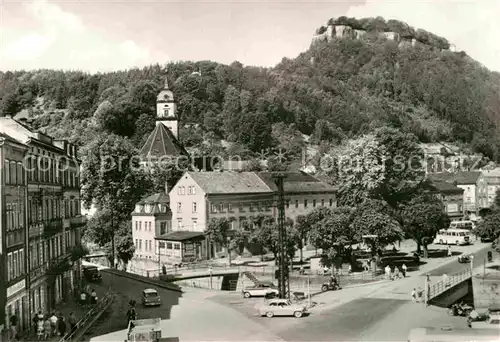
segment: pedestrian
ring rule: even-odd
[[[451,257],[452,255],[451,247],[448,245],[448,248],[447,253],[448,257]]]
[[[417,303],[420,303],[423,299],[423,290],[419,287],[417,291]]]
[[[17,341],[18,339],[18,332],[17,328],[18,320],[17,316],[15,314],[10,317],[10,329],[11,333],[10,335],[12,340]]]
[[[82,291],[80,295],[80,303],[83,307],[84,306],[87,304],[87,296],[85,292],[86,291]]]
[[[36,331],[37,337],[38,339],[42,339],[44,335],[44,317],[41,311],[39,311],[37,317],[37,324]]]
[[[97,304],[97,294],[95,290],[96,289],[92,289],[91,294],[91,303],[93,304]]]
[[[48,317],[44,322],[43,324],[44,338],[44,339],[48,339],[51,338],[52,334],[52,331],[51,322]]]
[[[324,266],[323,269],[323,275],[326,276],[328,274],[329,268],[326,266]]]
[[[391,268],[388,264],[385,269],[385,271],[386,279],[390,279],[391,272]]]
[[[37,333],[38,325],[38,323],[39,319],[38,314],[39,313],[35,312],[32,319],[33,326],[33,330],[36,336]]]
[[[55,313],[56,312],[53,312],[49,319],[51,326],[51,334],[54,336],[56,336],[57,332],[57,325],[58,319]]]
[[[407,268],[406,264],[403,263],[402,268],[402,273],[403,277],[406,277],[407,272]]]
[[[447,287],[449,285],[448,282],[448,278],[447,274],[443,274],[442,277],[442,281],[445,287]]]
[[[417,302],[417,293],[415,288],[414,288],[411,293],[412,302]]]
[[[58,319],[58,328],[59,336],[64,337],[66,333],[66,323],[63,316],[61,314]]]
[[[77,320],[73,312],[72,311],[69,315],[69,319],[68,319],[70,326],[70,330],[72,334],[76,329],[77,325]]]

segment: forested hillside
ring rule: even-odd
[[[224,152],[220,140],[235,142],[232,148],[249,155],[269,147],[283,147],[293,151],[304,143],[302,134],[311,135],[310,143],[339,144],[342,140],[370,132],[381,126],[390,126],[416,135],[421,142],[445,141],[466,143],[474,150],[496,160],[500,143],[500,75],[489,71],[462,53],[456,53],[419,45],[402,49],[395,42],[376,35],[368,35],[363,39],[336,39],[328,43],[316,44],[294,59],[285,59],[273,68],[249,67],[236,62],[226,65],[210,61],[170,63],[165,66],[155,65],[140,69],[93,75],[75,71],[36,70],[0,73],[0,115],[14,115],[25,108],[34,118],[34,126],[58,138],[66,138],[81,145],[87,145],[99,132],[114,133],[129,138],[137,146],[141,145],[154,125],[156,95],[162,87],[166,76],[178,102],[178,113],[184,126],[179,134],[187,147],[200,147],[202,141],[209,142],[202,148]]]

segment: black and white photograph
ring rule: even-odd
[[[285,342],[370,341],[433,342],[500,341],[500,0],[0,0],[0,308],[0,342],[31,341],[62,342]]]

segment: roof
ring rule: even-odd
[[[155,204],[159,203],[162,204],[166,204],[170,203],[170,199],[168,194],[161,192],[160,193],[156,193],[145,198],[141,200],[138,204]]]
[[[189,174],[192,178],[203,190],[207,194],[227,194],[231,193],[235,194],[250,193],[272,193],[272,191],[266,183],[253,172],[216,171],[214,172],[189,172]]]
[[[464,190],[452,184],[447,182],[434,181],[433,180],[432,185],[437,191],[444,193],[462,193],[465,191]]]
[[[284,189],[285,193],[293,193],[316,192],[335,192],[337,189],[333,186],[316,178],[315,177],[304,172],[282,172],[285,176],[284,181]],[[273,178],[273,173],[269,172],[261,172],[257,175],[274,191],[278,191],[278,190]]]
[[[477,171],[470,171],[466,172],[462,172],[452,173],[446,172],[430,174],[429,177],[433,180],[446,182],[450,183],[457,182],[457,184],[476,184],[478,179],[481,175],[481,172]]]
[[[143,292],[146,293],[157,293],[157,290],[149,288],[148,289],[144,289]]]
[[[482,171],[483,176],[488,177],[500,177],[500,168],[496,168],[491,170],[486,170]]]
[[[160,158],[166,156],[187,156],[188,154],[184,148],[170,130],[161,122],[157,122],[155,129],[152,131],[143,147],[140,152],[140,156],[143,158],[153,157],[154,158]]]
[[[1,143],[2,141],[6,141],[12,143],[19,144],[25,146],[27,149],[27,147],[25,144],[18,140],[12,137],[7,134],[0,132],[0,146],[2,145]]]
[[[183,241],[198,238],[198,239],[202,238],[206,235],[202,232],[182,231],[174,231],[169,233],[159,236],[155,238],[156,240],[177,241]]]

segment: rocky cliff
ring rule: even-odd
[[[366,36],[381,36],[398,43],[400,47],[406,47],[421,44],[441,50],[448,50],[455,51],[455,47],[444,38],[433,34],[422,29],[415,29],[404,22],[393,20],[386,21],[382,17],[358,19],[343,17],[329,19],[327,26],[322,26],[316,30],[312,40],[312,44],[317,44],[323,42],[329,42],[333,39],[342,38],[361,39]]]

